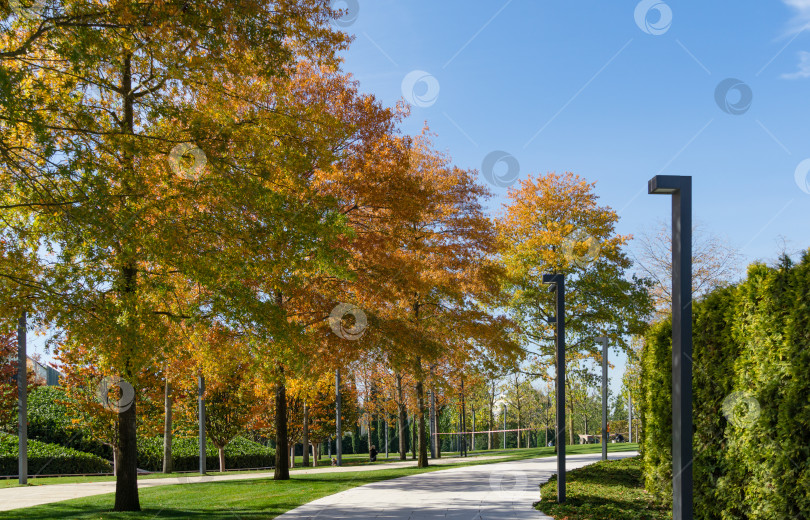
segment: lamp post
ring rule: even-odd
[[[23,312],[20,317],[18,323],[18,367],[17,379],[18,391],[18,481],[20,485],[26,485],[28,480],[28,466],[27,443],[28,438],[27,419],[27,313]]]
[[[198,375],[198,409],[199,431],[199,472],[202,476],[206,474],[206,451],[205,428],[205,401],[204,397],[205,389],[205,381],[201,369]]]
[[[503,449],[506,449],[506,403],[503,403]]]
[[[595,340],[602,345],[602,431],[601,435],[602,439],[602,460],[607,460],[607,418],[608,398],[607,394],[608,384],[608,341],[607,337],[599,337]]]
[[[692,292],[692,176],[666,176],[658,175],[649,180],[648,189],[649,194],[672,194],[672,406],[673,418],[672,422],[673,494],[673,520],[691,520],[693,516],[692,429],[693,425],[692,414]]]
[[[552,284],[556,294],[556,316],[548,321],[556,324],[556,393],[557,403],[556,426],[557,465],[557,503],[564,503],[566,490],[565,479],[565,443],[564,439],[565,421],[565,298],[564,274],[543,274],[542,281],[546,284]]]
[[[336,462],[337,466],[341,466],[342,462],[342,436],[341,413],[341,403],[340,380],[340,370],[336,368],[335,375],[336,405]]]

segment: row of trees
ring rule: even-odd
[[[347,383],[346,393],[363,390],[369,410],[396,414],[400,439],[404,439],[409,415],[416,422],[419,466],[427,465],[426,413],[428,389],[437,397],[512,368],[550,380],[553,357],[552,296],[540,282],[544,272],[568,275],[569,366],[601,356],[592,339],[606,334],[617,348],[627,348],[627,336],[641,332],[650,309],[646,282],[628,274],[631,263],[624,250],[629,237],[615,234],[616,212],[599,204],[593,185],[572,174],[531,176],[509,193],[509,202],[496,220],[483,212],[490,194],[473,171],[459,168],[434,148],[427,128],[420,136],[403,136],[398,129],[408,107],[385,107],[340,70],[340,55],[351,39],[329,23],[337,14],[326,0],[238,1],[225,3],[61,0],[35,5],[33,9],[2,7],[0,70],[4,96],[0,97],[0,279],[3,321],[8,329],[23,310],[56,334],[52,342],[71,397],[84,403],[81,416],[115,448],[117,462],[116,511],[138,510],[136,443],[138,432],[161,431],[171,439],[173,398],[190,408],[198,376],[205,378],[209,436],[220,448],[245,427],[262,430],[276,437],[276,479],[289,479],[289,442],[325,439],[334,428],[329,409],[334,369],[364,371],[365,388]],[[111,412],[99,405],[97,387],[111,375],[133,386],[134,398]],[[343,419],[351,425],[352,406],[346,406]]]

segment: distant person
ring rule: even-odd
[[[331,460],[331,465],[333,466],[337,466],[337,459],[334,457],[332,457]]]
[[[616,442],[621,443],[626,442],[623,436],[624,435],[618,434],[616,436]]]
[[[377,451],[376,446],[372,445],[369,452],[371,462],[376,462],[377,456]]]

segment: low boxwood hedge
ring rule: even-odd
[[[275,461],[275,450],[244,438],[236,437],[225,448],[225,457],[226,469],[255,468],[273,466]],[[194,438],[174,438],[172,445],[173,462],[175,471],[192,471],[199,468],[199,457],[198,440]],[[163,463],[163,436],[148,438],[138,438],[138,467],[148,471],[161,471]],[[206,466],[208,470],[219,470],[219,462],[217,448],[208,440],[206,448]]]
[[[72,474],[95,473],[112,473],[112,465],[106,460],[92,454],[53,444],[30,440],[28,440],[28,470],[30,475],[45,474]],[[18,475],[18,437],[0,432],[0,475]]]

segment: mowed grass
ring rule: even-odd
[[[376,471],[295,475],[288,481],[277,481],[267,479],[163,486],[141,490],[139,494],[142,511],[137,513],[116,513],[111,511],[114,504],[114,495],[110,494],[72,500],[0,513],[1,519],[30,520],[53,520],[76,519],[80,520],[157,519],[259,520],[271,519],[289,510],[318,498],[357,486],[442,468],[401,468]]]
[[[540,457],[555,456],[554,448],[543,447],[500,450],[481,450],[468,453],[469,458],[482,457],[507,457],[502,460],[515,460]],[[29,477],[28,486],[75,483],[89,483],[109,481],[115,481],[115,476],[75,476],[71,477]],[[343,456],[343,466],[351,466],[383,465],[399,461],[398,454],[392,453],[387,460],[383,454],[379,455],[376,463],[369,462],[367,454],[352,454]],[[567,453],[573,455],[578,454],[597,453],[601,451],[601,445],[575,445],[567,446]],[[169,474],[154,473],[146,475],[140,475],[138,480],[147,479],[175,478],[182,476],[195,476],[197,473],[175,473]],[[627,443],[608,444],[608,452],[629,451],[637,451],[639,445]],[[18,479],[0,479],[0,489],[19,486]],[[273,470],[257,470],[253,471],[230,471],[223,473],[228,475],[243,474],[247,475],[268,472]],[[300,466],[302,457],[298,456],[296,460],[297,466],[291,470],[296,471],[312,468]],[[331,463],[327,456],[319,462],[319,467],[329,467]],[[442,458],[458,457],[458,452],[442,452]],[[209,475],[220,475],[216,468],[209,468]],[[409,451],[407,461],[413,460]]]
[[[663,520],[672,518],[671,510],[655,502],[652,496],[643,489],[641,460],[637,457],[628,459],[601,462],[568,472],[566,476],[566,501],[563,505],[556,502],[556,475],[546,484],[541,487],[542,499],[536,508],[556,519],[575,520]]]

